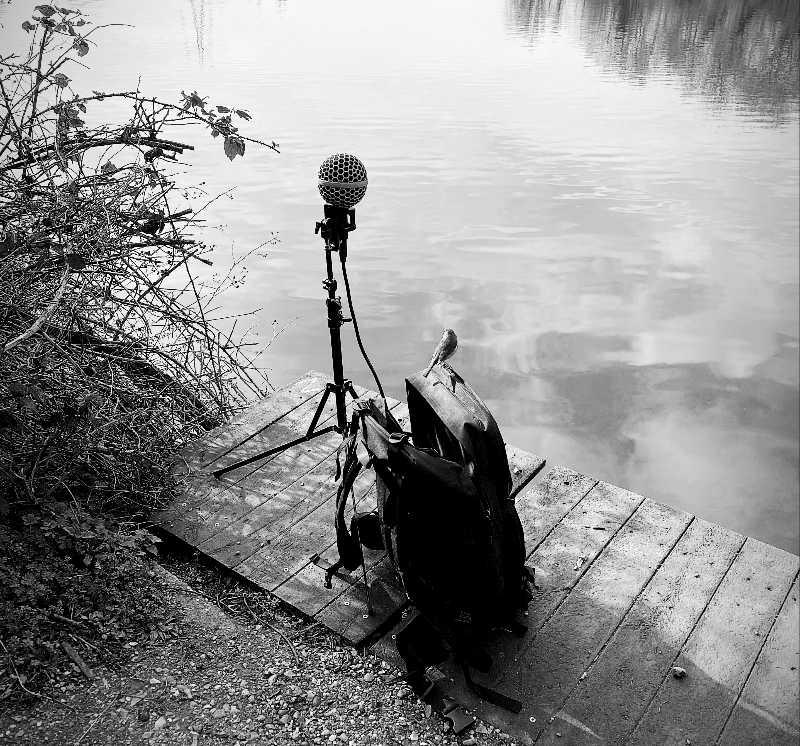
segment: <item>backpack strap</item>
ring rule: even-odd
[[[356,453],[357,438],[352,436],[345,442],[343,450],[345,455],[341,481],[337,491],[335,520],[336,540],[339,559],[325,570],[325,588],[331,588],[331,578],[343,567],[349,571],[355,570],[362,563],[362,551],[356,531],[349,530],[345,518],[346,501],[362,468],[362,464]]]
[[[443,694],[436,682],[426,674],[428,667],[444,662],[450,655],[443,643],[442,636],[437,632],[426,618],[420,615],[412,619],[406,627],[397,634],[396,641],[397,649],[407,668],[407,673],[395,679],[391,683],[405,681],[418,697],[446,719],[450,720],[455,734],[460,733],[473,724],[475,719],[463,712],[458,703]]]
[[[520,712],[522,708],[521,702],[490,688],[484,686],[474,681],[471,677],[469,666],[466,662],[462,661],[461,666],[466,684],[472,692],[482,699],[502,708],[510,711],[516,714]]]

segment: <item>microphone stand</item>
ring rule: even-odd
[[[344,377],[340,327],[353,319],[343,317],[341,297],[336,296],[337,282],[333,275],[332,252],[338,252],[342,265],[346,262],[348,233],[356,229],[355,210],[324,204],[324,220],[316,223],[315,234],[320,234],[325,242],[327,276],[322,284],[328,295],[326,300],[328,325],[330,334],[334,382],[327,383],[321,400],[304,436],[264,451],[256,455],[214,471],[213,475],[218,478],[226,473],[331,432],[338,432],[345,438],[348,433],[345,393],[349,393],[355,399],[359,398],[351,381]],[[333,395],[336,403],[337,424],[316,429],[318,423],[330,395]]]

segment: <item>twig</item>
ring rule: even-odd
[[[50,303],[44,311],[30,328],[8,343],[4,347],[4,352],[8,352],[18,345],[38,332],[40,328],[44,325],[57,308],[66,289],[70,273],[70,267],[66,264],[60,285],[55,295]]]
[[[274,626],[262,619],[253,611],[248,602],[246,596],[243,595],[242,597],[248,610],[257,622],[265,626],[282,637],[289,646],[296,665],[299,665],[299,658],[294,644],[290,638],[278,628]]]
[[[61,702],[47,695],[35,692],[27,688],[24,684],[12,657],[7,648],[2,640],[0,640],[0,645],[8,657],[17,679],[17,681],[22,690],[28,694],[36,697],[49,700],[60,706],[62,706],[75,712],[77,712],[76,708],[63,702]]]
[[[66,641],[62,640],[60,643],[65,652],[78,667],[85,677],[90,680],[94,680],[94,674],[74,648]]]
[[[291,639],[295,639],[300,636],[322,625],[320,621],[315,621],[310,624],[298,630],[289,636]]]
[[[82,628],[86,628],[86,625],[78,621],[61,615],[53,612],[48,615],[52,618],[61,621],[69,623]]]
[[[70,637],[76,640],[81,642],[89,648],[99,653],[100,649],[96,646],[90,643],[80,636],[69,633]]]

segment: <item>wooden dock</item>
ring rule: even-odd
[[[495,662],[489,675],[474,678],[524,702],[518,716],[475,699],[455,669],[441,668],[442,685],[464,706],[524,744],[608,744],[612,746],[796,746],[800,733],[798,579],[799,557],[614,486],[555,465],[533,486],[527,485],[545,464],[539,457],[508,446],[517,506],[525,532],[529,564],[536,568],[537,592],[523,621],[530,629],[522,640],[500,630],[486,645]],[[360,572],[347,579],[334,578],[332,590],[323,588],[323,570],[311,561],[314,554],[331,562],[337,557],[333,530],[337,434],[327,435],[215,478],[212,471],[303,435],[330,376],[312,371],[183,451],[178,473],[182,492],[170,508],[154,517],[158,526],[360,647],[371,646],[376,653],[396,662],[393,637],[414,613],[382,552],[367,552],[367,576],[374,613],[369,615]],[[374,475],[370,470],[359,477],[355,489],[360,511],[374,504]],[[402,424],[408,413],[403,403],[389,401],[394,415]],[[330,402],[320,426],[334,422],[334,404]],[[673,677],[673,665],[686,669],[686,677]],[[376,395],[356,386],[359,397]]]

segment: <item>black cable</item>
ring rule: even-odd
[[[346,263],[343,257],[341,263],[343,277],[346,291],[349,309],[352,318],[355,334],[359,348],[374,378],[381,397],[386,398],[381,384],[377,374],[366,352],[362,342],[352,301],[350,288],[346,268]]]

